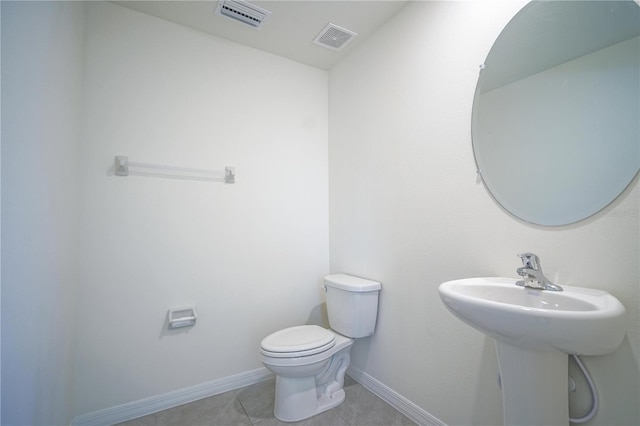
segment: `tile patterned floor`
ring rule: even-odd
[[[118,426],[278,426],[290,425],[311,426],[395,426],[416,425],[412,421],[346,375],[345,384],[346,399],[340,406],[300,422],[290,423],[281,422],[273,416],[273,404],[275,388],[275,379],[263,382],[233,391],[231,391],[119,424]]]

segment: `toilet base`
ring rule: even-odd
[[[294,379],[278,376],[276,378],[276,397],[274,407],[274,414],[277,419],[286,422],[293,422],[303,420],[333,408],[341,404],[345,399],[345,393],[343,389],[338,390],[331,394],[324,394],[319,397],[317,396],[316,385],[314,377],[302,379],[298,378]],[[278,398],[278,395],[287,395],[287,398]]]
[[[336,333],[335,338],[335,346],[319,354],[295,358],[271,357],[264,354],[262,360],[265,366],[276,375],[274,410],[274,417],[284,422],[294,422],[306,419],[333,408],[339,405],[345,400],[344,381],[345,374],[350,362],[350,352],[353,340]]]
[[[285,422],[293,422],[303,420],[338,406],[345,400],[344,377],[350,362],[350,352],[352,340],[337,335],[340,341],[336,346],[338,350],[315,375],[303,377],[289,377],[282,375],[276,375],[276,383],[274,409],[274,416],[278,419]]]

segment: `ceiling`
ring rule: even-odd
[[[282,0],[278,1],[252,0],[250,2],[272,13],[259,30],[232,19],[214,13],[218,2],[214,0],[199,1],[175,0],[173,1],[113,1],[113,3],[223,38],[294,60],[298,62],[323,69],[329,69],[351,50],[398,12],[408,2],[404,0],[353,0],[349,1],[317,0]],[[329,22],[359,34],[338,52],[312,43],[314,39]]]

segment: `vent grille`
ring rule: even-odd
[[[355,38],[358,34],[354,32],[338,26],[330,22],[316,37],[313,42],[318,45],[334,50],[339,50]]]
[[[227,17],[243,23],[257,29],[262,26],[271,12],[242,0],[219,0],[215,13],[219,15]]]

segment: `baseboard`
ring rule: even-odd
[[[155,396],[78,416],[72,422],[72,426],[107,426],[155,413],[160,411],[208,397],[254,384],[273,378],[273,374],[264,367],[254,370]],[[351,365],[346,372],[359,383],[413,421],[422,426],[447,426],[446,424],[366,373]]]
[[[106,426],[130,420],[187,403],[271,379],[275,376],[264,367],[254,370],[174,391],[109,408],[78,416],[72,422],[72,426]]]
[[[397,410],[413,421],[422,426],[447,426],[446,424],[396,392],[390,388],[356,367],[350,365],[346,373],[367,389],[382,399]]]

